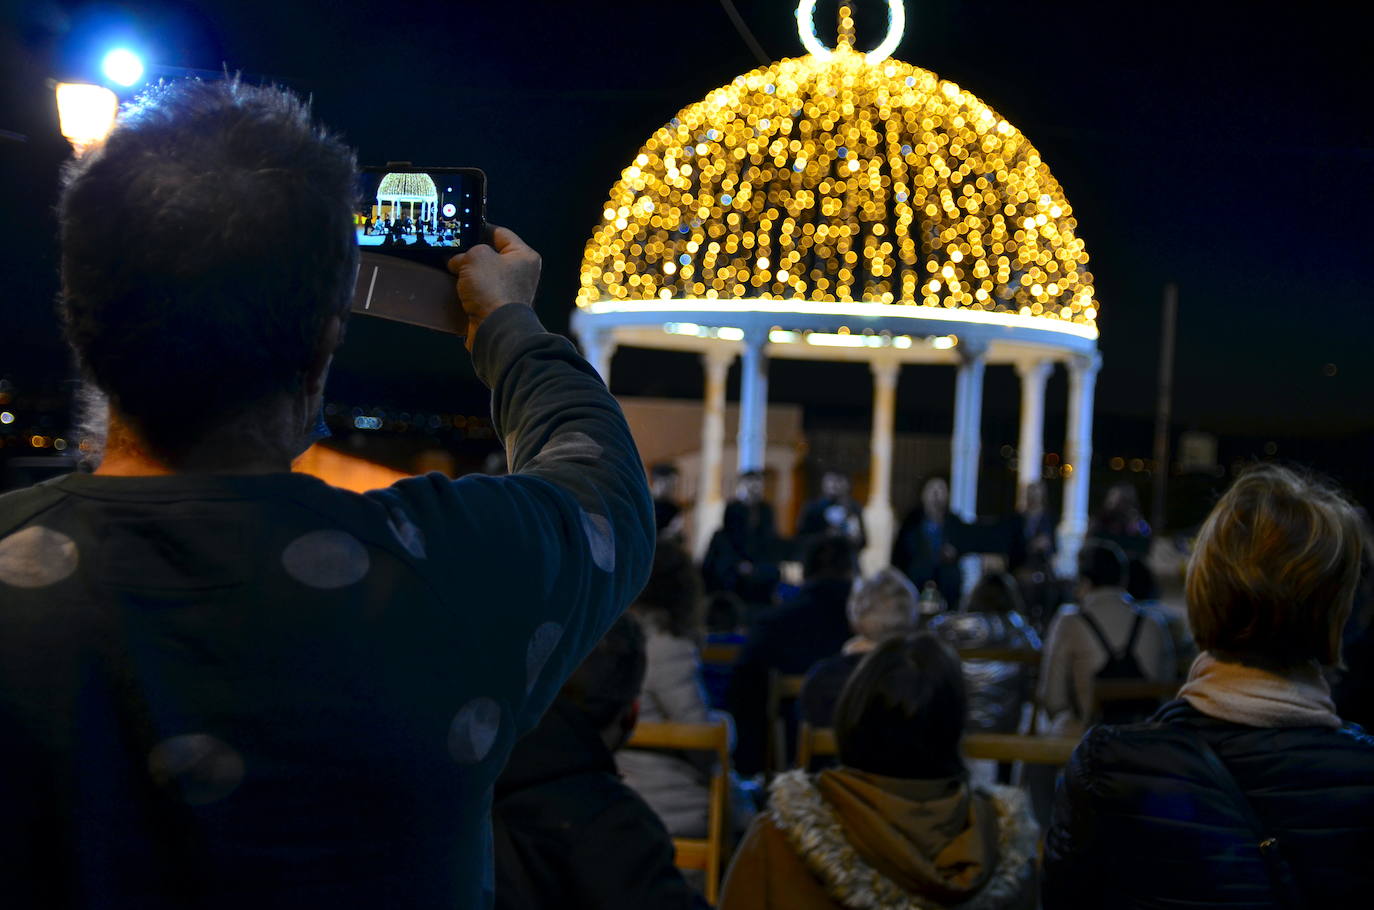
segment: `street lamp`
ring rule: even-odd
[[[78,158],[91,147],[104,139],[113,126],[117,114],[118,100],[114,92],[107,87],[78,83],[58,83],[55,88],[61,134],[70,141]]]

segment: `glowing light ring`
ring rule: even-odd
[[[887,34],[877,47],[866,53],[866,60],[870,65],[878,63],[890,56],[899,44],[904,32],[905,24],[905,13],[903,0],[888,0],[889,14],[889,26]],[[803,45],[810,54],[820,59],[827,59],[833,54],[833,50],[827,47],[820,41],[815,28],[814,15],[816,0],[800,0],[796,13],[798,33]]]

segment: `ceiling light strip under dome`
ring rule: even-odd
[[[676,313],[720,313],[735,316],[756,313],[784,316],[806,315],[888,319],[895,318],[928,320],[938,322],[984,325],[1059,333],[1093,341],[1099,338],[1096,326],[1056,319],[993,311],[862,302],[842,304],[811,303],[806,301],[781,301],[758,298],[706,299],[696,300],[679,298],[671,300],[594,302],[585,307],[591,314]]]

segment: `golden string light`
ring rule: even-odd
[[[685,109],[648,139],[612,189],[600,222],[586,246],[577,303],[737,299],[909,305],[1003,313],[1094,326],[1098,311],[1086,252],[1062,189],[1027,138],[975,95],[927,70],[888,57],[875,62],[852,46],[852,17],[842,7],[840,39],[832,51],[783,60],[744,74]]]

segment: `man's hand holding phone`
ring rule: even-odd
[[[480,244],[448,260],[448,270],[457,276],[457,291],[460,303],[468,318],[468,328],[464,341],[470,353],[482,321],[498,308],[510,304],[532,305],[540,276],[541,257],[512,231],[502,227],[493,227],[491,245]]]

